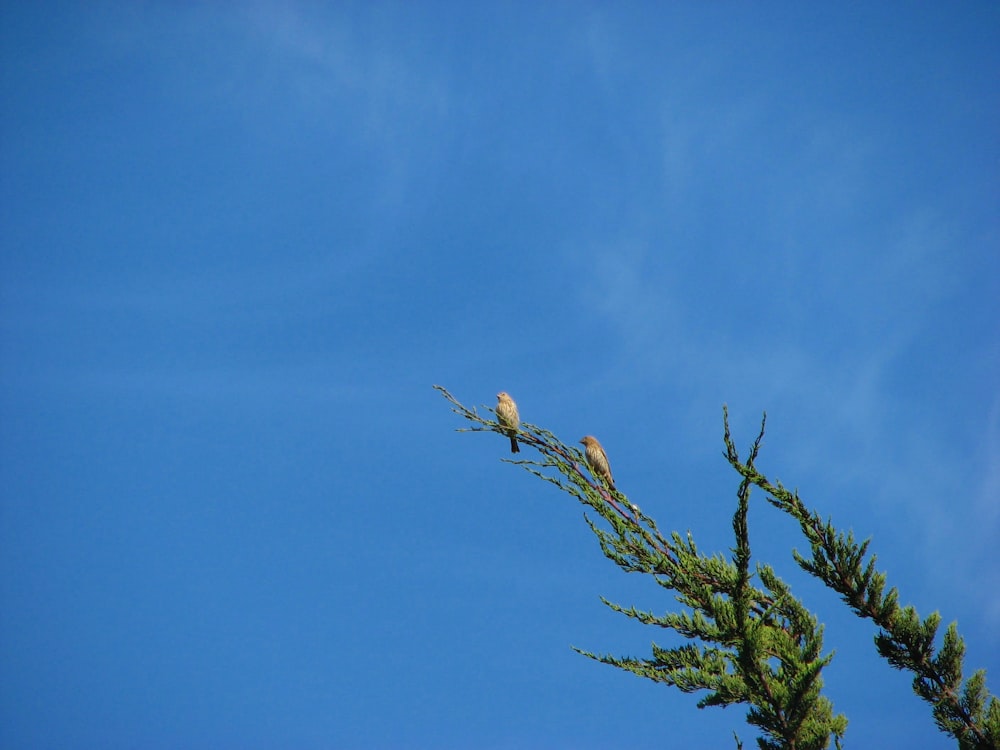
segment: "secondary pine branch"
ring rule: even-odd
[[[795,518],[812,551],[810,558],[793,550],[795,562],[839,594],[858,616],[872,620],[881,630],[875,637],[876,649],[893,667],[914,673],[913,687],[916,694],[931,704],[933,716],[939,728],[957,738],[961,749],[996,750],[1000,744],[1000,703],[985,690],[985,672],[978,671],[962,686],[962,665],[965,647],[953,622],[946,631],[941,649],[935,650],[934,643],[941,617],[934,612],[922,621],[913,607],[899,607],[897,590],[891,587],[885,594],[886,574],[875,569],[876,555],[867,556],[870,540],[856,542],[851,532],[838,532],[832,522],[809,510],[796,492],[789,491],[780,482],[772,483],[754,467],[752,458],[742,462],[731,439],[727,413],[724,417],[726,456],[732,466],[748,482],[765,491],[769,503]]]

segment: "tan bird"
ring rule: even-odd
[[[612,489],[616,489],[607,456],[599,441],[594,436],[586,435],[579,442],[585,446],[585,457],[593,473],[605,480]]]
[[[518,453],[520,450],[515,436],[515,432],[520,424],[519,416],[517,406],[511,397],[505,392],[501,392],[496,395],[498,400],[496,411],[499,421],[504,427],[511,428],[505,433],[510,437],[511,453]]]

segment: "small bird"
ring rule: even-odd
[[[587,462],[594,473],[606,481],[612,489],[616,489],[607,457],[605,452],[599,441],[594,436],[586,435],[579,442],[585,446],[585,455]]]
[[[505,427],[510,428],[506,434],[510,437],[511,453],[518,453],[520,450],[515,436],[515,432],[520,424],[519,415],[516,403],[507,393],[503,391],[497,394],[498,404],[497,402],[496,412],[499,422]]]

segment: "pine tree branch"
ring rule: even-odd
[[[603,553],[625,571],[646,573],[675,594],[676,599],[691,610],[661,615],[604,601],[610,608],[642,623],[670,629],[694,642],[670,649],[652,645],[652,658],[600,656],[576,648],[579,653],[651,680],[672,685],[685,692],[708,691],[698,707],[749,704],[747,721],[763,730],[758,747],[803,750],[823,750],[833,738],[838,747],[848,721],[842,716],[833,716],[831,703],[821,695],[820,673],[833,656],[822,656],[822,629],[769,568],[760,566],[754,571],[764,585],[754,586],[746,519],[751,481],[742,479],[733,527],[737,539],[732,561],[700,553],[690,533],[684,538],[674,531],[667,537],[622,493],[591,473],[581,452],[560,442],[551,432],[523,422],[515,434],[520,444],[537,449],[541,459],[504,460],[567,492],[602,518],[610,528],[601,527],[585,513],[584,519],[594,533]],[[492,431],[509,438],[509,427],[462,405],[443,388],[435,386],[451,402],[453,411],[477,426],[459,431]],[[758,454],[764,426],[750,451],[750,467]]]
[[[743,479],[766,492],[768,502],[794,518],[810,545],[811,558],[793,551],[794,558],[801,567],[838,593],[858,616],[872,620],[881,629],[875,639],[877,650],[893,667],[914,673],[913,688],[916,694],[931,704],[933,716],[938,727],[958,739],[961,750],[996,750],[1000,745],[1000,702],[985,690],[985,671],[976,672],[962,687],[962,665],[965,647],[954,622],[946,630],[941,648],[935,652],[934,643],[941,617],[936,611],[921,621],[913,606],[899,607],[898,592],[894,587],[885,594],[886,574],[875,570],[876,555],[867,556],[870,540],[856,542],[852,532],[838,532],[829,520],[824,522],[818,513],[809,511],[797,493],[787,490],[780,482],[772,483],[753,466],[752,459],[742,463],[732,440],[728,420],[728,412],[724,409],[726,458]]]

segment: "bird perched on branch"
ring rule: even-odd
[[[519,416],[517,406],[511,397],[505,392],[501,392],[496,395],[498,400],[496,412],[499,421],[503,426],[510,429],[505,433],[510,437],[511,453],[518,453],[520,450],[515,436],[515,432],[520,424]]]
[[[585,457],[593,473],[605,480],[612,489],[616,489],[607,456],[599,441],[594,436],[586,435],[579,442],[585,446]]]

